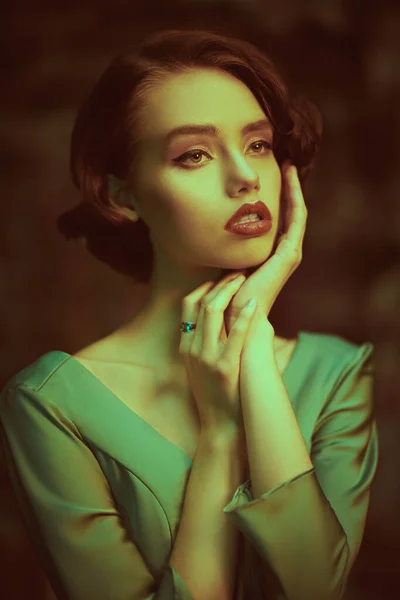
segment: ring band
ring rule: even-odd
[[[192,322],[185,321],[180,323],[180,332],[182,332],[184,333],[192,331],[196,329],[196,323]]]

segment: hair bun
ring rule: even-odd
[[[61,214],[57,219],[57,230],[64,235],[67,239],[85,237],[90,232],[100,226],[101,226],[98,220],[101,219],[101,215],[95,210],[93,205],[83,201],[80,202],[80,203],[71,209]]]

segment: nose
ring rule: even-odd
[[[248,193],[254,189],[259,190],[260,186],[259,181],[259,176],[256,170],[242,157],[241,157],[231,162],[228,175],[229,181],[229,186],[235,193],[232,195],[237,195],[238,187],[241,192],[244,191]]]

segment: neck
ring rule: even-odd
[[[117,337],[123,341],[125,355],[129,356],[130,350],[136,349],[141,362],[151,367],[173,371],[184,371],[184,365],[179,350],[181,335],[191,335],[180,333],[180,323],[182,319],[182,300],[171,295],[155,303],[151,296],[146,300],[131,320],[116,331]]]

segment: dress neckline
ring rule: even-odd
[[[67,356],[67,360],[69,361],[79,369],[97,382],[97,384],[107,391],[113,398],[136,418],[141,422],[146,424],[156,434],[161,438],[174,446],[179,452],[183,454],[190,463],[194,461],[177,445],[166,437],[156,429],[147,421],[136,412],[126,405],[126,403],[117,395],[91,371],[72,355],[64,351],[58,351],[63,355]],[[299,347],[304,343],[304,332],[298,332],[297,342],[290,358],[281,376],[284,382],[287,383],[289,370],[291,371],[299,353]]]

